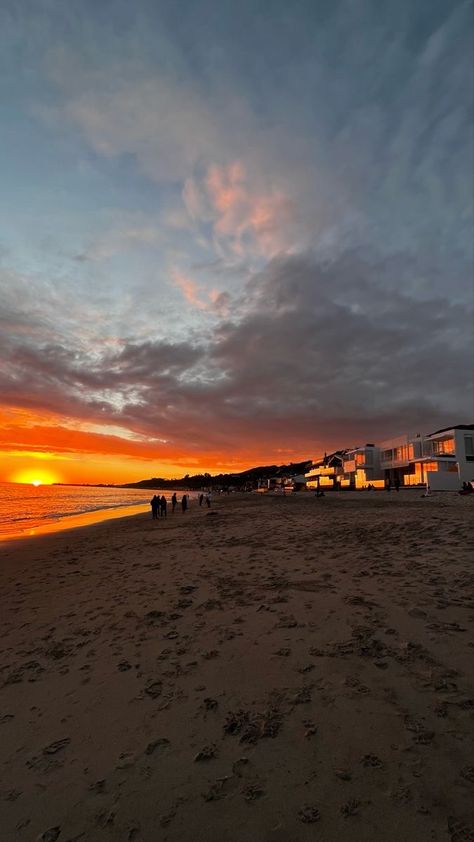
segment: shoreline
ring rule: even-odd
[[[473,827],[472,786],[472,729],[474,686],[472,674],[473,578],[469,547],[473,532],[471,503],[457,496],[426,500],[401,495],[337,497],[242,495],[215,499],[210,511],[194,506],[158,522],[144,513],[7,543],[0,574],[4,604],[0,620],[3,649],[0,680],[2,686],[0,787],[4,842],[28,842],[32,839],[157,842],[312,842],[316,835],[327,842],[389,842],[447,842],[459,827]]]
[[[26,539],[37,538],[46,535],[69,531],[116,519],[132,517],[144,513],[151,508],[148,504],[133,504],[101,509],[96,509],[72,515],[68,515],[45,523],[40,523],[35,526],[26,526],[18,532],[0,533],[0,550],[5,545],[14,542],[22,542]]]

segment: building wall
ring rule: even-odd
[[[456,491],[460,490],[460,483],[458,473],[456,473],[445,471],[435,471],[437,472],[428,471],[426,474],[428,484],[431,491]]]
[[[470,442],[474,443],[474,430],[464,430],[454,430],[456,454],[456,458],[459,468],[459,479],[461,484],[465,481],[470,482],[474,481],[474,459],[469,460],[470,452]],[[466,439],[470,439],[469,443]]]

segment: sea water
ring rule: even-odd
[[[20,536],[34,535],[47,525],[60,528],[65,517],[69,525],[75,525],[71,517],[93,512],[97,513],[96,521],[120,514],[118,510],[136,506],[136,513],[149,509],[149,502],[154,495],[165,495],[169,503],[173,492],[168,490],[79,486],[55,485],[41,485],[37,487],[32,485],[15,483],[0,483],[0,540]],[[133,514],[134,510],[127,509],[127,514]],[[178,492],[180,500],[183,492]],[[78,525],[82,520],[77,518]]]

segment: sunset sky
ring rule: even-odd
[[[471,112],[473,97],[472,13],[470,3],[444,0],[211,0],[108,0],[72,3],[61,0],[6,0],[2,3],[0,97],[0,480],[126,482],[149,477],[241,470],[252,465],[296,461],[328,450],[473,420],[472,368],[473,352],[473,146]]]

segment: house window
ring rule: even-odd
[[[454,438],[439,440],[433,440],[433,454],[454,454],[455,450],[454,443]]]
[[[465,456],[467,461],[474,461],[474,437],[464,435],[464,442]]]
[[[391,461],[392,459],[392,450],[390,449],[388,450],[383,451],[383,460],[386,461]]]

